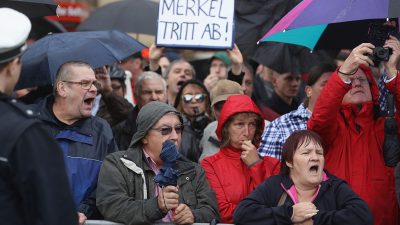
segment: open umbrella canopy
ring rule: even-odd
[[[131,33],[140,33],[154,35],[156,34],[158,11],[158,5],[157,3],[145,0],[124,0],[111,3],[99,8],[92,12],[88,18],[78,26],[77,30],[82,31],[105,30],[113,29]]]
[[[15,89],[17,90],[23,88],[53,84],[58,68],[67,61],[82,61],[88,63],[94,68],[110,64],[124,59],[133,54],[142,50],[144,46],[128,35],[119,31],[98,31],[96,32],[77,32],[54,34],[49,35],[32,44],[22,56],[21,60],[22,64],[21,75]]]
[[[5,7],[14,9],[24,14],[30,18],[41,17],[51,15],[56,15],[57,4],[56,4],[54,0],[1,0],[0,3],[0,7]]]
[[[343,0],[328,1],[320,0],[305,0],[300,3],[285,16],[258,41],[275,41],[301,45],[311,49],[330,48],[351,48],[358,44],[367,40],[369,26],[371,22],[384,22],[380,19],[397,17],[400,16],[400,2],[393,0],[353,0],[355,1]],[[329,39],[326,42],[325,38]]]
[[[296,45],[280,43],[265,42],[260,44],[259,48],[262,48],[263,51],[257,51],[252,58],[254,60],[258,63],[262,64],[275,71],[282,74],[285,73],[299,74],[308,73],[311,68],[315,65],[319,64],[323,62],[329,62],[333,61],[333,58],[337,55],[338,51],[315,51],[311,53],[309,49]]]
[[[262,35],[270,29],[284,16],[301,1],[299,0],[283,0],[263,1],[235,0],[235,41],[243,55],[251,57],[258,52],[264,51],[257,46],[257,42]]]

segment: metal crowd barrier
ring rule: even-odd
[[[85,225],[124,225],[120,223],[116,223],[104,220],[87,220],[85,223]],[[152,225],[173,225],[173,223],[156,223]],[[211,225],[208,223],[195,223],[192,225]],[[218,223],[218,225],[233,225],[231,224],[222,224]]]

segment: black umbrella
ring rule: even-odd
[[[278,0],[270,1],[248,0],[235,0],[235,41],[242,53],[250,57],[259,51],[263,51],[263,49],[258,49],[257,42],[262,35],[278,22],[282,17],[302,0]]]
[[[144,0],[125,0],[111,3],[99,8],[92,12],[88,18],[78,26],[77,30],[82,31],[105,30],[114,29],[130,33],[140,33],[154,35],[156,34],[158,11],[158,5],[157,3]]]
[[[259,63],[264,65],[274,70],[279,73],[285,73],[289,72],[295,74],[299,74],[306,73],[310,70],[312,66],[324,62],[331,62],[338,52],[338,50],[326,51],[315,51],[311,53],[309,49],[300,46],[281,43],[261,43],[257,50],[253,56],[252,59]]]
[[[63,33],[68,31],[58,22],[57,21],[53,21],[44,17],[39,17],[37,18],[31,18],[32,28],[29,37],[35,40],[42,38],[51,33]]]
[[[14,9],[24,14],[30,18],[41,17],[51,15],[56,15],[57,4],[52,0],[1,0],[0,3],[0,7],[5,7]]]
[[[72,32],[48,35],[32,44],[23,54],[21,59],[22,65],[20,78],[16,86],[16,90],[29,87],[48,85],[54,82],[56,73],[59,67],[64,63],[70,61],[82,61],[88,63],[94,68],[114,63],[123,59],[142,50],[144,46],[128,35],[122,32],[113,30],[115,31]]]

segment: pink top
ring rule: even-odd
[[[295,204],[299,203],[299,201],[296,189],[294,183],[289,189],[285,189],[284,185],[281,183],[282,188],[283,188],[290,197]],[[311,200],[312,203],[318,194],[321,186],[321,185],[318,185],[317,191],[314,194]],[[325,172],[323,172],[322,177],[322,181],[325,181],[329,179]]]
[[[143,149],[143,152],[145,156],[145,158],[148,164],[152,170],[156,175],[159,174],[160,170],[155,162],[151,158],[147,152]],[[165,217],[160,220],[163,222],[172,222],[172,212],[170,209]],[[155,194],[152,196],[157,197],[162,190],[160,186],[156,184]]]

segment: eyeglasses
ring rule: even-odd
[[[98,89],[99,89],[101,85],[100,84],[97,80],[82,80],[80,81],[61,81],[63,82],[75,84],[80,84],[81,88],[85,90],[89,90],[92,86],[93,85]]]
[[[169,135],[171,134],[173,129],[174,129],[177,134],[181,134],[184,127],[184,125],[182,124],[180,124],[174,127],[168,126],[167,126],[159,128],[151,128],[151,130],[154,130],[159,132],[164,136]]]
[[[188,94],[182,96],[183,101],[186,103],[190,103],[193,99],[198,103],[200,103],[204,101],[206,96],[206,94],[201,93],[203,94],[198,94],[194,95]]]
[[[362,77],[354,77],[350,78],[351,83],[354,83],[355,80],[357,80],[362,84],[368,84],[369,82],[370,81],[366,78]]]

